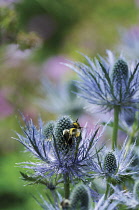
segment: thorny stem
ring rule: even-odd
[[[120,110],[119,106],[115,106],[114,109],[114,122],[113,127],[112,142],[112,148],[114,151],[117,146],[117,142],[118,130],[119,114]]]
[[[69,199],[70,191],[70,189],[69,176],[67,172],[64,176],[64,187],[65,199]]]

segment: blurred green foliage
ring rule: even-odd
[[[38,16],[45,14],[45,18],[50,17],[54,22],[55,28],[53,32],[51,37],[44,37],[44,45],[43,52],[46,56],[54,52],[60,52],[64,44],[67,51],[68,45],[72,52],[75,50],[88,50],[87,48],[93,48],[89,49],[89,53],[93,54],[98,53],[98,49],[104,53],[105,49],[110,47],[117,41],[118,29],[120,25],[125,27],[131,24],[136,24],[138,15],[138,9],[134,3],[134,1],[126,1],[115,0],[112,2],[109,0],[104,1],[102,0],[92,0],[82,1],[78,0],[74,2],[70,0],[63,1],[63,0],[58,1],[40,0],[32,1],[25,0],[18,4],[16,10],[19,15],[20,26],[26,30],[30,30],[30,24],[33,19]],[[49,30],[49,23],[48,28]]]
[[[5,7],[1,7],[0,10],[0,43],[2,44],[6,43],[15,42],[16,35],[18,30],[18,18],[15,10],[13,9],[12,9]]]
[[[0,88],[4,93],[5,100],[13,107],[13,112],[8,116],[0,117],[0,149],[1,167],[0,190],[0,201],[1,209],[18,210],[40,209],[35,200],[31,196],[38,187],[23,187],[24,183],[20,178],[19,168],[15,167],[15,163],[25,161],[31,157],[25,153],[18,152],[23,151],[23,147],[10,137],[15,135],[12,129],[19,132],[18,118],[19,114],[18,110],[28,114],[36,121],[40,112],[45,120],[49,120],[55,117],[49,113],[45,112],[34,104],[34,98],[38,97],[41,84],[42,71],[41,66],[49,57],[62,54],[69,58],[77,60],[81,58],[77,50],[94,57],[97,53],[104,54],[106,49],[114,49],[115,45],[119,42],[119,38],[118,31],[119,27],[129,27],[138,24],[139,14],[139,8],[137,8],[134,1],[108,0],[78,0],[74,1],[70,0],[22,0],[17,3],[7,7],[0,7],[0,65],[1,63],[0,71],[1,75],[0,80]],[[17,51],[11,50],[13,44],[17,46]],[[31,57],[28,53],[27,49],[31,50]]]

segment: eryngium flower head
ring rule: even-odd
[[[92,168],[93,166],[92,170],[94,174],[91,175],[94,177],[101,177],[106,178],[110,177],[114,182],[121,181],[127,177],[131,176],[134,174],[138,173],[138,171],[135,171],[131,164],[134,159],[133,150],[135,146],[135,144],[133,145],[132,146],[128,152],[127,149],[127,139],[126,139],[121,149],[120,150],[116,149],[115,151],[109,152],[104,156],[104,154],[106,150],[106,147],[102,154],[97,155],[97,161],[93,164]]]
[[[56,123],[54,131],[54,135],[56,142],[58,148],[59,146],[59,149],[64,149],[66,145],[66,141],[65,141],[63,133],[65,132],[63,131],[67,131],[68,132],[71,127],[72,123],[72,121],[70,117],[68,116],[63,116],[59,118]]]
[[[19,164],[24,168],[32,169],[34,173],[34,176],[40,176],[44,178],[49,178],[55,175],[62,174],[64,175],[68,173],[71,180],[74,177],[78,177],[82,179],[86,177],[89,173],[91,171],[91,167],[93,163],[94,156],[96,155],[96,145],[99,139],[103,132],[98,133],[98,128],[95,129],[95,131],[87,132],[87,128],[82,128],[81,138],[76,139],[76,137],[74,138],[75,142],[74,146],[70,149],[64,148],[66,149],[60,149],[59,145],[57,145],[57,140],[53,134],[51,141],[46,139],[43,134],[43,124],[40,118],[39,122],[39,126],[37,127],[33,124],[32,120],[26,121],[25,119],[25,127],[22,128],[24,135],[17,134],[18,138],[16,139],[24,145],[26,149],[32,153],[38,160],[38,162],[27,162]]]
[[[103,166],[105,173],[111,174],[114,174],[116,172],[117,168],[116,158],[114,154],[112,152],[108,152],[110,153],[106,154],[104,161],[104,168]]]
[[[47,139],[52,139],[53,131],[54,133],[54,128],[55,124],[54,121],[49,121],[48,124],[47,122],[45,126],[44,124],[43,131],[44,137]]]
[[[81,184],[77,185],[76,185],[72,192],[70,197],[71,203],[71,209],[89,210],[87,209],[89,209],[90,197],[90,193],[88,189],[85,185]]]
[[[77,72],[81,79],[81,81],[76,81],[76,86],[80,89],[80,93],[77,94],[88,101],[92,105],[97,105],[104,111],[108,111],[112,110],[115,106],[119,107],[121,112],[124,110],[133,109],[133,110],[137,108],[137,103],[139,103],[139,71],[138,64],[132,63],[130,66],[127,61],[121,56],[117,59],[114,56],[111,51],[107,51],[108,55],[108,59],[105,59],[100,56],[99,55],[99,59],[94,58],[94,61],[85,55],[83,55],[88,63],[86,64],[75,62],[71,62],[71,64],[64,64],[71,68],[76,72]],[[91,106],[91,110],[92,112],[95,108]]]

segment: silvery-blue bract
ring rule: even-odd
[[[87,132],[87,128],[82,129],[82,134],[80,140],[79,138],[71,149],[67,150],[67,147],[65,150],[61,149],[57,145],[56,139],[53,134],[51,141],[49,135],[48,141],[45,135],[44,137],[43,130],[43,124],[40,118],[38,128],[33,124],[32,120],[25,120],[26,125],[22,128],[24,135],[17,134],[18,138],[16,139],[20,142],[25,146],[26,150],[30,152],[37,158],[37,162],[26,162],[19,164],[24,168],[32,169],[35,176],[40,176],[43,178],[51,177],[54,175],[63,174],[63,175],[68,173],[70,179],[77,177],[82,179],[88,175],[91,170],[92,163],[96,152],[95,148],[98,141],[102,133],[98,134],[98,127],[95,131]]]
[[[117,105],[120,109],[121,113],[126,111],[130,112],[136,110],[139,102],[139,72],[138,63],[129,64],[121,54],[117,60],[111,51],[107,51],[108,58],[104,59],[100,55],[98,59],[96,58],[93,60],[87,56],[83,55],[86,60],[86,64],[78,62],[71,62],[68,64],[64,64],[74,70],[80,76],[81,80],[74,82],[80,90],[80,93],[77,94],[88,101],[90,105],[89,104],[89,109],[94,112],[94,106],[98,105],[97,108],[100,107],[102,111],[111,111]]]
[[[130,148],[128,152],[127,149],[128,142],[127,139],[126,139],[123,144],[122,148],[119,150],[118,148],[114,150],[116,151],[111,151],[107,153],[106,152],[106,147],[105,150],[101,152],[103,152],[103,155],[101,154],[98,154],[97,156],[97,160],[94,165],[93,163],[92,169],[93,173],[92,177],[99,177],[106,178],[111,177],[113,180],[118,181],[124,180],[126,176],[131,176],[135,174],[139,173],[138,171],[135,171],[131,164],[135,158],[133,154],[133,150],[135,146],[135,142]],[[108,161],[108,157],[109,155],[109,159]],[[106,155],[104,155],[104,154],[106,153]]]

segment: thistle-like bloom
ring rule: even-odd
[[[81,128],[81,135],[77,137],[75,135],[69,145],[68,142],[65,144],[61,142],[61,138],[63,134],[63,130],[60,130],[61,128],[65,130],[66,128],[68,131],[69,125],[74,122],[67,116],[63,116],[55,122],[54,131],[50,141],[50,133],[48,133],[48,139],[44,133],[43,128],[43,124],[41,120],[39,120],[39,124],[38,128],[33,124],[32,120],[27,121],[25,120],[26,125],[25,128],[22,128],[24,135],[17,134],[18,136],[17,140],[23,144],[27,150],[31,152],[40,162],[29,162],[21,163],[22,167],[34,170],[34,176],[39,176],[43,178],[49,178],[55,175],[61,174],[65,175],[68,174],[70,179],[73,179],[73,177],[84,178],[91,170],[92,163],[96,152],[95,148],[100,136],[101,136],[102,132],[98,135],[98,128],[93,132],[87,133],[87,128]],[[64,142],[64,137],[63,140]],[[61,143],[61,148],[60,146]]]
[[[94,172],[93,177],[100,177],[108,179],[106,178],[111,178],[111,181],[115,183],[115,182],[119,182],[125,180],[125,178],[131,175],[138,173],[139,172],[132,169],[134,169],[131,165],[131,164],[134,159],[133,151],[135,144],[131,147],[129,151],[127,153],[127,140],[125,140],[125,141],[121,149],[122,150],[115,149],[117,150],[113,151],[108,152],[104,157],[105,150],[103,154],[104,155],[99,155],[98,154],[96,163],[92,166],[94,167],[93,170]]]
[[[92,105],[98,105],[102,110],[107,111],[111,111],[115,106],[119,106],[120,112],[125,111],[131,111],[137,109],[137,103],[139,103],[139,70],[138,66],[139,64],[135,64],[130,66],[122,56],[122,54],[117,60],[114,56],[111,51],[107,51],[108,55],[108,59],[103,59],[100,55],[98,59],[91,60],[88,56],[82,55],[85,57],[87,64],[80,63],[76,62],[71,62],[71,64],[66,64],[66,66],[70,67],[76,72],[77,72],[81,79],[81,81],[76,81],[77,86],[81,92],[77,94],[88,101]],[[91,107],[92,111],[95,107]]]

